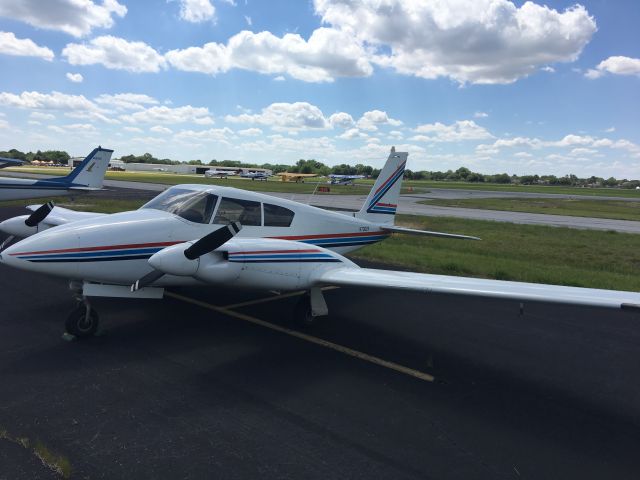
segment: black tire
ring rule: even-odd
[[[304,294],[298,301],[294,309],[294,319],[297,324],[304,328],[308,328],[312,326],[315,322],[315,318],[312,314],[311,303],[309,294]]]
[[[93,336],[97,331],[99,323],[99,317],[97,313],[94,309],[90,309],[89,317],[86,316],[87,309],[84,304],[81,304],[70,313],[65,323],[66,331],[78,338],[85,338]]]

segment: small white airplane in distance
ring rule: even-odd
[[[11,218],[0,223],[0,231],[25,238],[0,252],[0,263],[21,269],[68,278],[81,301],[66,321],[66,331],[80,338],[92,335],[98,327],[98,315],[86,298],[92,296],[138,298],[162,298],[164,287],[183,285],[207,285],[283,291],[306,290],[294,312],[302,323],[311,323],[315,317],[329,314],[321,287],[329,285],[367,287],[377,289],[395,289],[562,303],[640,310],[640,293],[571,287],[360,268],[342,254],[385,239],[393,232],[459,239],[478,239],[468,236],[403,228],[394,225],[395,211],[408,154],[393,150],[361,209],[349,214],[334,212],[264,194],[232,188],[208,185],[178,185],[168,189],[137,210],[112,214],[76,212],[47,204],[37,208],[33,214]]]
[[[262,172],[247,172],[240,175],[243,178],[249,178],[252,180],[257,180],[266,181],[269,177],[270,176],[266,173]]]
[[[229,176],[235,176],[237,172],[233,171],[225,170],[210,169],[206,171],[205,171],[204,175],[208,178],[225,178]]]
[[[330,179],[328,183],[335,185],[353,185],[355,180],[365,178],[365,175],[348,175],[330,174],[329,177]]]
[[[0,178],[0,200],[11,200],[68,195],[87,191],[98,190],[102,188],[104,178],[113,150],[105,149],[99,146],[92,151],[70,174],[64,177],[57,177],[39,180],[3,177]],[[0,164],[0,168],[4,168],[10,164]],[[12,159],[1,159],[5,162]]]

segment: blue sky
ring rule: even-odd
[[[410,152],[409,169],[443,170],[465,166],[484,173],[497,172],[640,178],[640,5],[635,0],[533,3],[502,0],[315,0],[311,1],[203,0],[144,1],[0,0],[0,149],[63,149],[80,156],[99,144],[116,149],[115,155],[150,153],[180,160],[230,159],[291,164],[300,158],[314,158],[327,163],[364,163],[381,166],[391,145]]]

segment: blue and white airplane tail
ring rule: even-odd
[[[355,218],[361,218],[379,224],[393,224],[402,182],[404,172],[408,156],[408,152],[396,152],[393,146],[387,160],[364,204],[360,211],[355,214]]]
[[[104,178],[113,150],[103,148],[99,146],[92,151],[70,174],[64,177],[60,177],[52,180],[66,184],[69,188],[81,190],[84,189],[102,189]]]

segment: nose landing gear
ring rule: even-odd
[[[93,309],[87,297],[83,295],[83,287],[82,282],[70,281],[68,286],[78,301],[76,308],[69,314],[65,323],[65,333],[70,335],[78,339],[82,339],[90,337],[96,334],[99,324],[99,317],[95,309]]]
[[[85,301],[78,304],[76,308],[69,314],[65,323],[66,332],[78,338],[85,338],[93,336],[97,331],[99,324],[99,317],[96,311]]]

